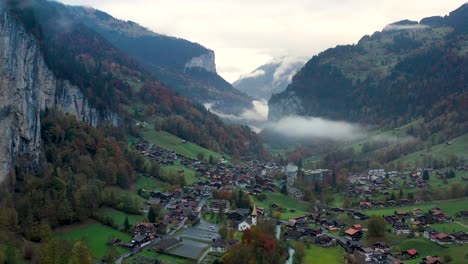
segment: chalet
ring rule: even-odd
[[[280,205],[276,203],[272,203],[274,204],[271,204],[271,208],[273,209],[277,209],[280,208]]]
[[[402,255],[406,256],[413,259],[418,257],[419,253],[416,249],[409,249],[407,250],[402,252]]]
[[[349,228],[351,229],[347,229],[345,232],[346,239],[354,241],[358,241],[362,238],[363,232],[361,230],[357,230],[353,228]]]
[[[390,246],[385,242],[377,242],[373,244],[373,247],[375,251],[382,252],[386,252],[390,250]]]
[[[430,227],[426,227],[424,231],[423,236],[424,237],[428,239],[430,239],[430,238],[435,236],[439,233],[436,230]]]
[[[407,211],[396,211],[393,213],[399,217],[407,217],[409,216],[409,212]]]
[[[411,203],[411,201],[407,199],[401,199],[397,202],[401,205],[410,205]]]
[[[422,209],[418,208],[414,208],[413,210],[413,214],[416,216],[419,216],[424,215],[424,211]]]
[[[449,235],[442,233],[440,233],[434,236],[433,237],[436,242],[440,244],[452,244],[455,240],[455,238]]]
[[[357,230],[362,230],[362,228],[363,228],[361,224],[355,224],[351,227]]]
[[[367,202],[363,201],[365,202],[360,202],[360,207],[362,210],[371,208],[372,207],[372,203],[371,202]]]
[[[331,211],[335,213],[343,213],[344,211],[344,209],[343,208],[335,207],[330,209],[332,210]]]
[[[322,233],[323,232],[321,228],[305,228],[304,230],[304,234],[310,236],[320,236]]]
[[[230,207],[230,202],[227,200],[223,200],[213,199],[212,201],[211,199],[210,208],[211,208],[213,212],[218,213],[221,207],[225,209],[222,211],[226,212]]]
[[[443,264],[443,263],[440,257],[437,257],[428,256],[424,257],[421,263],[422,264]]]
[[[326,235],[324,235],[317,237],[315,240],[315,244],[317,244],[323,247],[330,247],[334,245],[336,241],[336,240]]]
[[[227,218],[228,220],[241,221],[247,216],[249,215],[249,209],[238,208],[238,209],[231,211],[230,210],[227,214]]]
[[[211,252],[224,253],[227,251],[228,246],[227,242],[221,239],[218,239],[212,244],[210,250]]]
[[[452,234],[452,235],[455,239],[457,243],[468,243],[468,232],[464,232],[461,231],[457,232]]]
[[[403,222],[397,222],[393,224],[393,233],[397,234],[398,235],[407,235],[411,233],[411,230],[408,224]]]
[[[353,212],[353,217],[356,219],[363,220],[367,220],[369,217],[363,213],[361,212],[355,212],[354,214]]]
[[[392,200],[388,200],[390,201],[387,201],[387,205],[390,207],[392,207],[396,206],[396,201]]]
[[[383,216],[386,222],[392,225],[397,222],[399,222],[399,218],[397,216],[393,215],[385,215]]]

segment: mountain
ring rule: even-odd
[[[245,126],[225,125],[219,118],[206,110],[203,106],[180,95],[163,83],[153,77],[149,70],[130,55],[116,47],[90,27],[74,19],[74,13],[63,5],[43,0],[1,0],[0,5],[0,88],[0,180],[15,168],[20,168],[31,174],[40,174],[49,169],[43,164],[47,153],[43,152],[45,143],[41,134],[42,117],[40,113],[51,111],[74,116],[78,120],[94,127],[112,126],[121,133],[139,137],[138,130],[135,124],[144,121],[156,129],[161,129],[209,149],[230,154],[237,157],[249,155],[261,149],[257,136]]]
[[[302,58],[286,57],[276,59],[266,64],[259,67],[250,73],[241,76],[238,80],[233,83],[234,87],[244,93],[258,100],[269,100],[272,94],[280,93],[285,90],[287,86],[291,83],[293,75],[294,75],[304,66],[306,59]]]
[[[272,96],[269,102],[269,120],[277,120],[290,115],[312,116],[392,127],[396,127],[420,117],[431,123],[431,134],[444,129],[452,136],[459,135],[467,132],[468,80],[468,3],[444,17],[432,17],[423,19],[419,22],[406,20],[389,25],[379,32],[364,37],[355,45],[338,46],[327,50],[314,57],[293,77],[293,81],[284,92]]]
[[[252,107],[251,99],[243,93],[233,88],[233,86],[216,73],[215,53],[199,44],[182,39],[155,33],[131,21],[125,21],[117,19],[106,13],[89,7],[76,7],[66,6],[56,3],[57,8],[66,8],[73,19],[87,26],[103,37],[113,45],[131,56],[137,61],[146,67],[153,76],[178,92],[202,104],[210,103],[215,111],[227,114],[235,114]]]

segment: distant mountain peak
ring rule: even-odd
[[[289,83],[291,83],[293,77],[300,68],[304,65],[307,60],[306,58],[298,57],[287,57],[285,56],[276,58],[266,64],[259,67],[253,71],[247,74],[241,75],[238,80],[233,83],[233,86],[243,92],[255,98],[268,100],[273,93],[278,93],[284,91]]]

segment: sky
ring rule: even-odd
[[[217,68],[218,73],[229,82],[235,82],[241,75],[251,72],[259,66],[279,57],[290,56],[310,57],[337,45],[354,44],[363,36],[383,29],[386,25],[403,19],[420,20],[425,17],[437,15],[446,15],[468,0],[297,0],[131,0],[58,0],[66,4],[90,6],[106,12],[119,19],[134,21],[156,32],[189,40],[200,44],[215,51]]]

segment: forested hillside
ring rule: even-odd
[[[243,110],[252,107],[251,98],[236,89],[216,73],[215,56],[214,52],[198,44],[182,39],[155,33],[133,22],[119,20],[104,12],[90,8],[64,6],[55,2],[55,6],[60,12],[69,13],[70,18],[91,28],[117,48],[125,52],[148,69],[153,76],[181,94],[201,103],[211,103],[216,111],[228,113],[239,113]]]
[[[344,120],[367,124],[383,125],[389,128],[400,126],[420,117],[425,119],[431,133],[444,130],[449,138],[468,132],[468,94],[467,86],[468,66],[468,5],[465,4],[445,17],[433,17],[424,19],[420,22],[402,21],[387,26],[384,30],[362,38],[356,45],[339,46],[325,51],[313,57],[293,79],[292,84],[282,93],[273,96],[269,102],[270,109],[269,119],[276,120],[289,115],[317,116],[338,120]]]
[[[70,11],[61,5],[39,0],[30,0],[26,1],[8,0],[9,6],[19,21],[33,34],[37,37],[43,51],[46,62],[55,74],[60,78],[70,81],[81,89],[93,106],[104,115],[109,112],[115,112],[120,116],[128,130],[134,131],[133,124],[139,121],[143,121],[207,148],[217,151],[239,156],[263,154],[256,135],[249,128],[226,125],[216,116],[205,110],[203,106],[192,102],[177,93],[158,80],[154,79],[144,66],[122,51],[118,49],[83,23],[69,18],[74,16]]]

